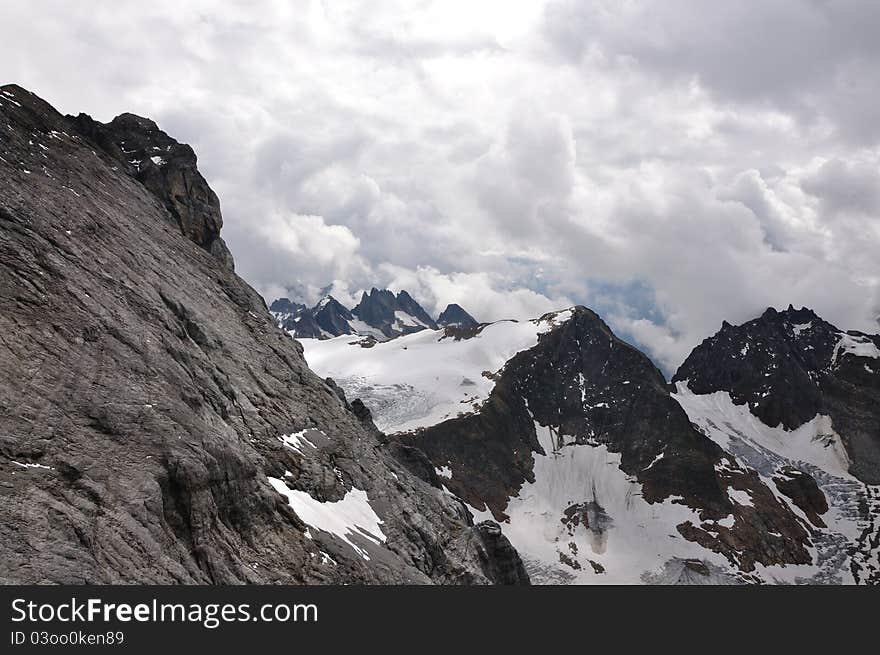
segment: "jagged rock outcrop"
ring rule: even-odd
[[[465,329],[470,329],[478,327],[479,323],[458,304],[453,303],[448,305],[444,311],[438,316],[437,325],[444,327],[455,327]]]
[[[101,148],[102,152],[112,158],[126,173],[139,181],[163,203],[183,234],[219,259],[231,269],[235,263],[220,234],[222,219],[219,200],[197,168],[197,157],[189,145],[179,143],[161,130],[152,120],[128,113],[121,114],[105,125],[82,113],[75,117],[67,117],[74,129]]]
[[[512,557],[502,543],[488,548],[483,527],[474,527],[460,503],[419,480],[385,453],[368,418],[306,367],[298,343],[278,329],[259,295],[232,272],[230,257],[221,255],[219,208],[186,147],[177,145],[149,121],[126,115],[104,126],[82,118],[64,118],[46,103],[18,86],[3,86],[0,95],[0,309],[0,581],[7,583],[482,583],[508,580]],[[350,518],[344,532],[320,518],[326,514]],[[143,164],[154,155],[167,163]]]
[[[673,377],[673,382],[686,382],[692,393],[705,394],[721,391],[729,392],[735,404],[743,404],[766,425],[795,429],[821,414],[830,416],[835,430],[841,437],[850,459],[850,472],[866,483],[880,485],[880,336],[853,331],[844,332],[805,308],[798,310],[791,307],[781,312],[769,307],[760,317],[739,326],[724,323],[720,331],[697,346]]]
[[[396,304],[398,309],[416,320],[428,329],[438,329],[438,325],[428,314],[410,295],[406,290],[401,290],[396,297]]]
[[[284,297],[276,299],[272,302],[269,308],[271,313],[278,319],[283,319],[290,316],[295,316],[305,309],[306,309],[306,305],[292,301],[288,298]]]
[[[280,328],[298,338],[324,338],[355,333],[350,323],[353,319],[352,313],[331,296],[323,297],[318,304],[311,308],[296,303],[292,303],[286,298],[287,304],[275,300],[270,308]]]

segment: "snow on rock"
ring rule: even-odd
[[[387,540],[381,528],[383,522],[371,507],[366,491],[353,488],[347,492],[343,499],[333,502],[319,502],[303,491],[291,489],[279,478],[268,477],[270,484],[281,494],[286,497],[290,506],[304,523],[319,530],[333,534],[349,545],[366,560],[370,559],[367,551],[352,540],[355,535],[364,537],[377,544],[383,543]]]
[[[767,426],[749,411],[748,405],[735,405],[727,392],[698,395],[691,392],[685,382],[678,382],[674,397],[684,408],[689,418],[700,430],[743,464],[756,470],[765,484],[808,525],[809,519],[797,506],[779,492],[773,479],[790,465],[812,476],[826,498],[830,510],[821,516],[827,528],[811,528],[813,565],[766,566],[756,563],[756,577],[767,582],[784,583],[849,583],[869,580],[880,567],[880,545],[872,535],[880,534],[880,486],[865,485],[849,473],[846,452],[828,416],[819,415],[795,430]],[[729,489],[730,498],[741,505],[752,501],[744,491]]]
[[[838,361],[839,357],[845,354],[849,354],[860,357],[880,359],[880,350],[872,340],[866,336],[858,336],[842,333],[841,338],[834,350],[834,354],[832,360],[832,365]]]
[[[719,392],[697,395],[689,390],[686,382],[677,382],[673,398],[681,404],[691,420],[703,433],[729,452],[732,448],[731,438],[768,450],[785,459],[809,463],[833,475],[846,479],[853,479],[848,472],[849,464],[847,455],[839,436],[834,432],[829,416],[818,415],[808,422],[793,430],[768,426],[751,413],[747,404],[736,405],[728,392]]]
[[[729,571],[729,565],[724,557],[687,540],[677,532],[676,526],[687,521],[700,525],[700,519],[694,511],[672,497],[661,503],[648,504],[642,497],[641,484],[620,469],[620,455],[609,451],[605,445],[558,444],[554,430],[536,423],[535,427],[544,455],[534,453],[534,482],[524,484],[517,495],[512,497],[505,511],[509,518],[501,524],[502,530],[521,555],[534,583],[619,584],[640,583],[661,575],[666,565],[677,558],[710,564],[720,571]],[[488,513],[469,508],[476,520],[492,517]]]
[[[395,310],[394,314],[397,324],[402,327],[409,327],[422,328],[427,327],[422,321],[404,311],[399,310]]]
[[[304,435],[311,430],[306,429],[299,432],[281,436],[280,439],[284,444],[297,452],[301,455],[305,455],[304,448],[307,446],[314,450],[317,450],[317,446]]]
[[[15,460],[11,460],[12,464],[22,468],[29,469],[33,469],[52,470],[52,467],[36,463],[23,463]]]
[[[439,468],[435,467],[435,473],[440,477],[448,479],[452,479],[452,471],[450,467],[445,465],[445,466]]]
[[[472,338],[456,340],[445,336],[444,330],[424,330],[365,348],[361,347],[363,336],[345,335],[330,339],[301,339],[308,365],[321,376],[334,378],[350,398],[360,398],[371,409],[376,426],[387,433],[405,432],[432,425],[461,414],[474,412],[488,397],[495,384],[492,376],[514,355],[537,344],[539,335],[569,319],[572,311],[566,310],[535,321],[500,321],[486,326]]]
[[[379,341],[384,341],[388,339],[383,332],[379,329],[370,325],[363,321],[357,318],[353,318],[352,320],[348,321],[350,326],[356,335],[365,336],[370,336]]]
[[[740,505],[752,507],[754,506],[751,496],[747,491],[730,488],[728,494],[732,501]]]
[[[792,331],[795,336],[799,337],[801,333],[809,330],[812,326],[812,321],[808,321],[810,322],[799,324],[795,324],[791,326]]]

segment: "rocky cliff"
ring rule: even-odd
[[[153,122],[127,113],[104,125],[83,116],[67,118],[26,90],[12,85],[0,88],[0,534],[0,581],[7,583],[429,583],[527,582],[515,552],[491,525],[473,526],[461,504],[415,477],[380,448],[373,425],[340,391],[308,370],[297,343],[279,330],[260,297],[232,271],[232,260],[221,239],[219,202],[197,169],[193,151],[162,133]]]

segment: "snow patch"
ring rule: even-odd
[[[333,534],[349,545],[366,560],[370,559],[367,551],[352,540],[355,535],[364,537],[377,544],[383,543],[387,540],[380,526],[384,524],[370,505],[367,492],[354,488],[347,492],[343,499],[333,502],[319,502],[303,491],[290,489],[281,479],[267,477],[270,483],[276,491],[286,497],[290,506],[304,523],[312,527]]]
[[[560,445],[554,429],[535,423],[539,442],[546,455],[533,452],[535,481],[524,485],[504,510],[510,518],[501,524],[502,530],[527,563],[534,583],[625,584],[642,582],[645,575],[659,574],[667,562],[676,557],[709,560],[726,570],[729,566],[723,557],[687,540],[677,532],[676,525],[689,521],[699,526],[701,521],[695,512],[672,496],[663,502],[650,504],[643,499],[641,484],[620,469],[620,454],[610,452],[605,445],[574,444]],[[476,520],[491,517],[488,512],[479,512],[470,508]]]
[[[754,507],[754,503],[752,501],[751,496],[747,491],[730,488],[728,490],[728,495],[732,501],[742,506]]]
[[[808,422],[793,430],[768,426],[751,413],[747,404],[736,405],[728,392],[717,392],[710,394],[695,394],[688,389],[686,382],[678,382],[676,392],[672,396],[684,408],[690,419],[701,431],[727,451],[731,450],[731,439],[739,439],[770,451],[789,460],[806,462],[838,477],[853,479],[848,472],[849,464],[847,455],[840,438],[833,429],[830,416],[818,415]]]
[[[795,324],[791,326],[792,331],[795,336],[799,337],[802,332],[809,330],[812,326],[812,321],[806,323],[800,324]]]
[[[13,464],[26,469],[34,469],[53,470],[52,467],[36,463],[25,463],[14,460],[10,460]]]
[[[845,354],[849,354],[860,357],[880,359],[880,350],[868,336],[858,336],[842,333],[840,341],[835,347],[834,354],[832,358],[832,366],[837,363],[840,356]]]
[[[435,467],[435,473],[440,477],[448,479],[452,479],[452,469],[448,466],[444,466],[439,468]]]
[[[304,436],[310,430],[306,429],[299,432],[286,435],[282,435],[279,438],[284,444],[297,452],[301,455],[305,455],[303,449],[306,445],[317,451],[317,446]]]

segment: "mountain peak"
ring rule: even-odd
[[[471,328],[480,325],[474,318],[459,305],[455,303],[450,303],[441,313],[437,320],[438,325],[445,326],[454,326],[464,328]]]
[[[269,307],[270,311],[276,314],[293,314],[302,310],[305,309],[305,305],[293,301],[286,297],[281,297],[273,301]]]
[[[836,430],[850,435],[844,444],[853,463],[852,474],[872,483],[880,480],[880,444],[875,442],[880,421],[871,408],[877,404],[870,390],[877,388],[880,369],[873,360],[880,356],[880,337],[852,331],[844,332],[821,318],[811,309],[790,307],[781,312],[769,307],[760,317],[737,326],[724,325],[720,331],[697,346],[673,376],[673,382],[686,382],[690,391],[697,394],[727,392],[735,405],[747,405],[750,412],[768,426],[795,430],[819,415],[831,416]],[[857,405],[861,408],[856,413],[845,408]]]

